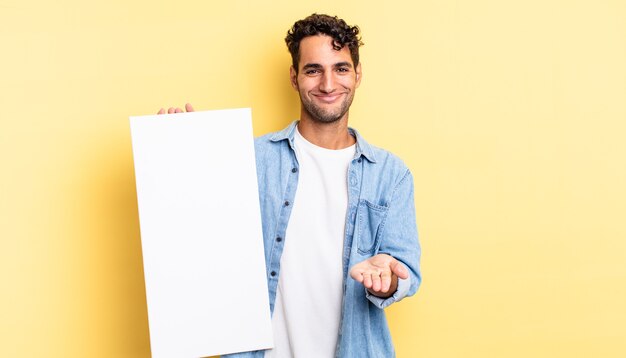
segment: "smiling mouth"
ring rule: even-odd
[[[333,103],[343,95],[343,93],[334,93],[332,94],[313,94],[314,98],[315,97],[322,102],[327,103]]]

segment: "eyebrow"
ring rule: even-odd
[[[340,62],[335,64],[333,67],[345,67],[352,68],[352,64],[350,62],[344,61],[346,62]]]
[[[310,63],[303,66],[302,70],[313,69],[321,69],[323,66],[320,64],[314,63]],[[340,62],[333,65],[334,68],[342,67],[346,67],[351,68],[353,67],[351,63],[347,61],[343,61],[345,62]]]
[[[314,64],[308,64],[304,65],[302,69],[304,70],[309,69],[319,69],[323,67],[319,64],[312,63]]]

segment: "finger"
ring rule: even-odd
[[[159,114],[165,114],[165,112],[164,108],[161,108],[158,112],[157,114],[161,115]]]
[[[390,265],[392,272],[402,279],[406,279],[410,276],[409,275],[407,268],[400,262],[399,261],[394,259],[394,260]]]
[[[381,276],[381,291],[384,293],[388,292],[390,288],[391,284],[391,279],[392,279],[390,271],[385,271]]]
[[[173,114],[175,112],[175,108],[174,107],[170,107],[168,110],[168,114]]]
[[[376,292],[380,292],[381,290],[382,283],[381,282],[381,277],[379,273],[377,272],[375,272],[371,274],[372,280],[372,290]]]
[[[361,271],[354,269],[352,271],[351,269],[350,275],[353,279],[360,283],[364,282],[363,281],[363,275]]]
[[[365,287],[369,289],[370,288],[372,288],[372,278],[371,274],[367,273],[363,273],[363,282],[362,282]]]
[[[181,108],[176,108],[175,111],[175,113],[182,113],[183,112]]]
[[[194,112],[194,108],[193,107],[190,103],[186,103],[185,108],[187,112]]]

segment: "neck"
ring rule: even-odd
[[[341,119],[332,123],[322,123],[314,121],[304,115],[298,123],[298,130],[305,139],[311,143],[323,148],[335,150],[347,148],[355,143],[355,138],[349,133],[347,125],[347,114]]]

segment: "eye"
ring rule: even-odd
[[[349,68],[345,67],[339,67],[338,69],[337,67],[337,72],[344,73],[345,73],[349,72]]]
[[[310,69],[303,72],[307,75],[314,75],[320,72],[319,70],[315,69]]]

